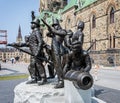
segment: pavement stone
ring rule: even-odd
[[[17,85],[22,82],[28,80],[26,79],[17,79],[13,80],[8,80],[0,81],[0,103],[13,103],[14,97],[14,89],[16,86]]]
[[[28,69],[27,69],[29,64],[27,63],[23,63],[19,62],[21,63],[12,64],[9,62],[5,62],[7,63],[1,63],[0,77],[1,76],[14,75],[27,74],[29,74]]]
[[[102,69],[109,70],[120,70],[120,66],[116,66],[108,67],[102,65],[98,65],[98,69]],[[96,67],[95,63],[92,67],[92,69],[95,69],[95,65]]]

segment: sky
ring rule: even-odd
[[[29,34],[31,31],[30,27],[31,17],[31,11],[35,11],[35,15],[38,16],[39,16],[39,4],[40,0],[0,0],[0,30],[7,30],[8,39],[8,43],[16,42],[16,38],[18,34],[18,29],[20,24],[21,28],[21,33],[23,38],[23,40],[25,35],[29,35]],[[0,34],[1,36],[1,32]],[[0,39],[1,41],[1,37]]]

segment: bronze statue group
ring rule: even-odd
[[[73,30],[66,30],[61,27],[58,19],[53,19],[53,21],[52,25],[48,25],[42,18],[41,21],[42,22],[47,26],[48,30],[47,36],[52,39],[52,40],[51,44],[48,45],[43,39],[42,33],[40,28],[40,20],[35,18],[34,13],[33,11],[32,13],[32,18],[31,27],[32,33],[31,31],[30,35],[25,36],[25,43],[16,43],[8,44],[8,46],[11,46],[23,52],[27,53],[31,55],[30,62],[28,68],[31,78],[31,80],[29,80],[25,83],[29,84],[36,83],[39,85],[43,85],[46,84],[48,79],[50,79],[57,77],[58,82],[56,84],[54,88],[63,88],[64,86],[64,79],[67,79],[71,81],[76,81],[76,83],[80,88],[79,84],[82,85],[89,85],[89,87],[92,86],[93,83],[91,75],[90,76],[89,72],[91,68],[91,62],[90,57],[88,53],[88,51],[83,50],[84,36],[83,30],[84,28],[84,22],[80,21],[79,22],[77,26],[77,30],[74,32],[71,31]],[[82,74],[80,73],[84,73],[85,78],[82,81],[83,84],[80,84],[79,79],[81,79],[80,75]],[[49,74],[49,77],[46,76],[46,72],[45,63],[49,64],[47,65]],[[28,49],[26,50],[22,49],[22,47],[27,47]],[[87,88],[82,88],[85,89]],[[46,55],[47,53],[47,57]]]

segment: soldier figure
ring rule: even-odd
[[[32,23],[31,21],[31,26],[32,32],[29,38],[29,46],[32,54],[36,57],[40,57],[45,58],[45,56],[43,50],[43,46],[44,44],[41,32],[40,31],[40,23],[39,19],[35,19]],[[36,73],[35,74],[37,75],[37,79],[36,77],[38,84],[38,85],[45,84],[43,83],[47,82],[46,76],[45,69],[43,65],[43,60],[39,60],[36,58],[34,58],[35,71]]]
[[[54,68],[53,58],[54,60],[53,55],[51,48],[52,47],[47,44],[44,44],[44,48],[46,53],[47,53],[47,57],[46,55],[48,61],[50,62],[48,63],[47,64],[48,71],[49,73],[49,77],[46,78],[49,79],[50,79],[55,77]]]
[[[84,22],[80,21],[79,22],[77,28],[77,30],[72,37],[72,44],[81,44],[81,48],[82,47],[84,40],[84,35],[82,31],[83,31],[84,27]]]
[[[66,72],[67,72],[72,69],[72,70],[84,72],[89,72],[91,68],[91,62],[90,57],[87,51],[84,51],[82,48],[84,38],[84,34],[82,32],[84,28],[84,22],[80,21],[78,25],[78,30],[73,34],[72,39],[72,45],[71,49],[72,47],[72,52],[68,55],[67,59],[67,63],[64,68],[64,74],[66,74]]]
[[[55,87],[56,88],[60,88],[64,87],[63,75],[63,71],[61,61],[62,54],[63,56],[65,52],[65,49],[62,44],[65,36],[66,34],[66,30],[62,29],[59,23],[58,19],[53,19],[53,22],[52,27],[54,28],[49,27],[48,30],[49,28],[49,34],[48,32],[47,36],[52,37],[52,45],[51,43],[52,47],[51,45],[52,48],[54,60],[54,65],[56,72],[56,73],[58,77],[58,82]]]
[[[93,79],[91,75],[90,76],[89,72],[91,69],[91,62],[90,57],[87,51],[85,51],[82,49],[84,37],[84,33],[83,35],[82,31],[84,28],[84,22],[79,22],[78,26],[78,30],[73,34],[72,39],[71,48],[72,52],[69,52],[71,53],[67,55],[67,62],[65,66],[63,71],[64,75],[64,78],[69,80],[72,81],[73,81],[73,82],[75,86],[75,87],[80,88],[85,90],[90,88],[93,84]]]
[[[39,19],[35,19],[35,20],[31,22],[31,26],[32,32],[29,36],[25,36],[25,43],[16,43],[8,44],[8,46],[11,46],[23,51],[24,52],[29,54],[32,55],[30,59],[30,66],[29,64],[28,68],[31,78],[31,80],[27,81],[27,84],[36,83],[38,83],[38,85],[45,84],[43,83],[47,82],[46,77],[45,69],[42,63],[43,63],[43,60],[42,59],[38,59],[38,57],[41,58],[45,58],[45,56],[43,50],[43,46],[44,44],[42,36],[40,30],[40,23]],[[29,51],[26,51],[19,48],[22,47],[29,47]]]
[[[72,30],[68,30],[67,33],[67,34],[64,39],[64,45],[68,53],[70,53],[71,49],[71,44],[72,40],[71,42],[72,38],[71,40],[73,34]]]

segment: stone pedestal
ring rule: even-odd
[[[55,85],[53,80],[51,83],[48,83],[44,85],[39,86],[36,84],[27,84],[24,82],[16,86],[14,90],[15,95],[14,102],[15,103],[107,103],[95,97],[94,96],[92,92],[93,92],[93,89],[85,90],[77,89],[71,81],[69,81],[65,80],[65,88],[59,89],[54,89],[54,87]]]
[[[95,97],[94,96],[94,88],[91,88],[87,90],[83,90],[75,87],[73,83],[73,82],[66,80],[65,81],[65,103],[107,103]]]
[[[27,84],[24,82],[15,87],[14,92],[15,94],[14,103],[64,103],[65,99],[64,101],[64,89],[54,89],[54,85],[51,83],[46,84],[41,86],[39,86],[36,84]]]
[[[65,80],[65,103],[91,103],[91,89],[86,90],[78,89],[74,86],[72,82],[70,81]]]

